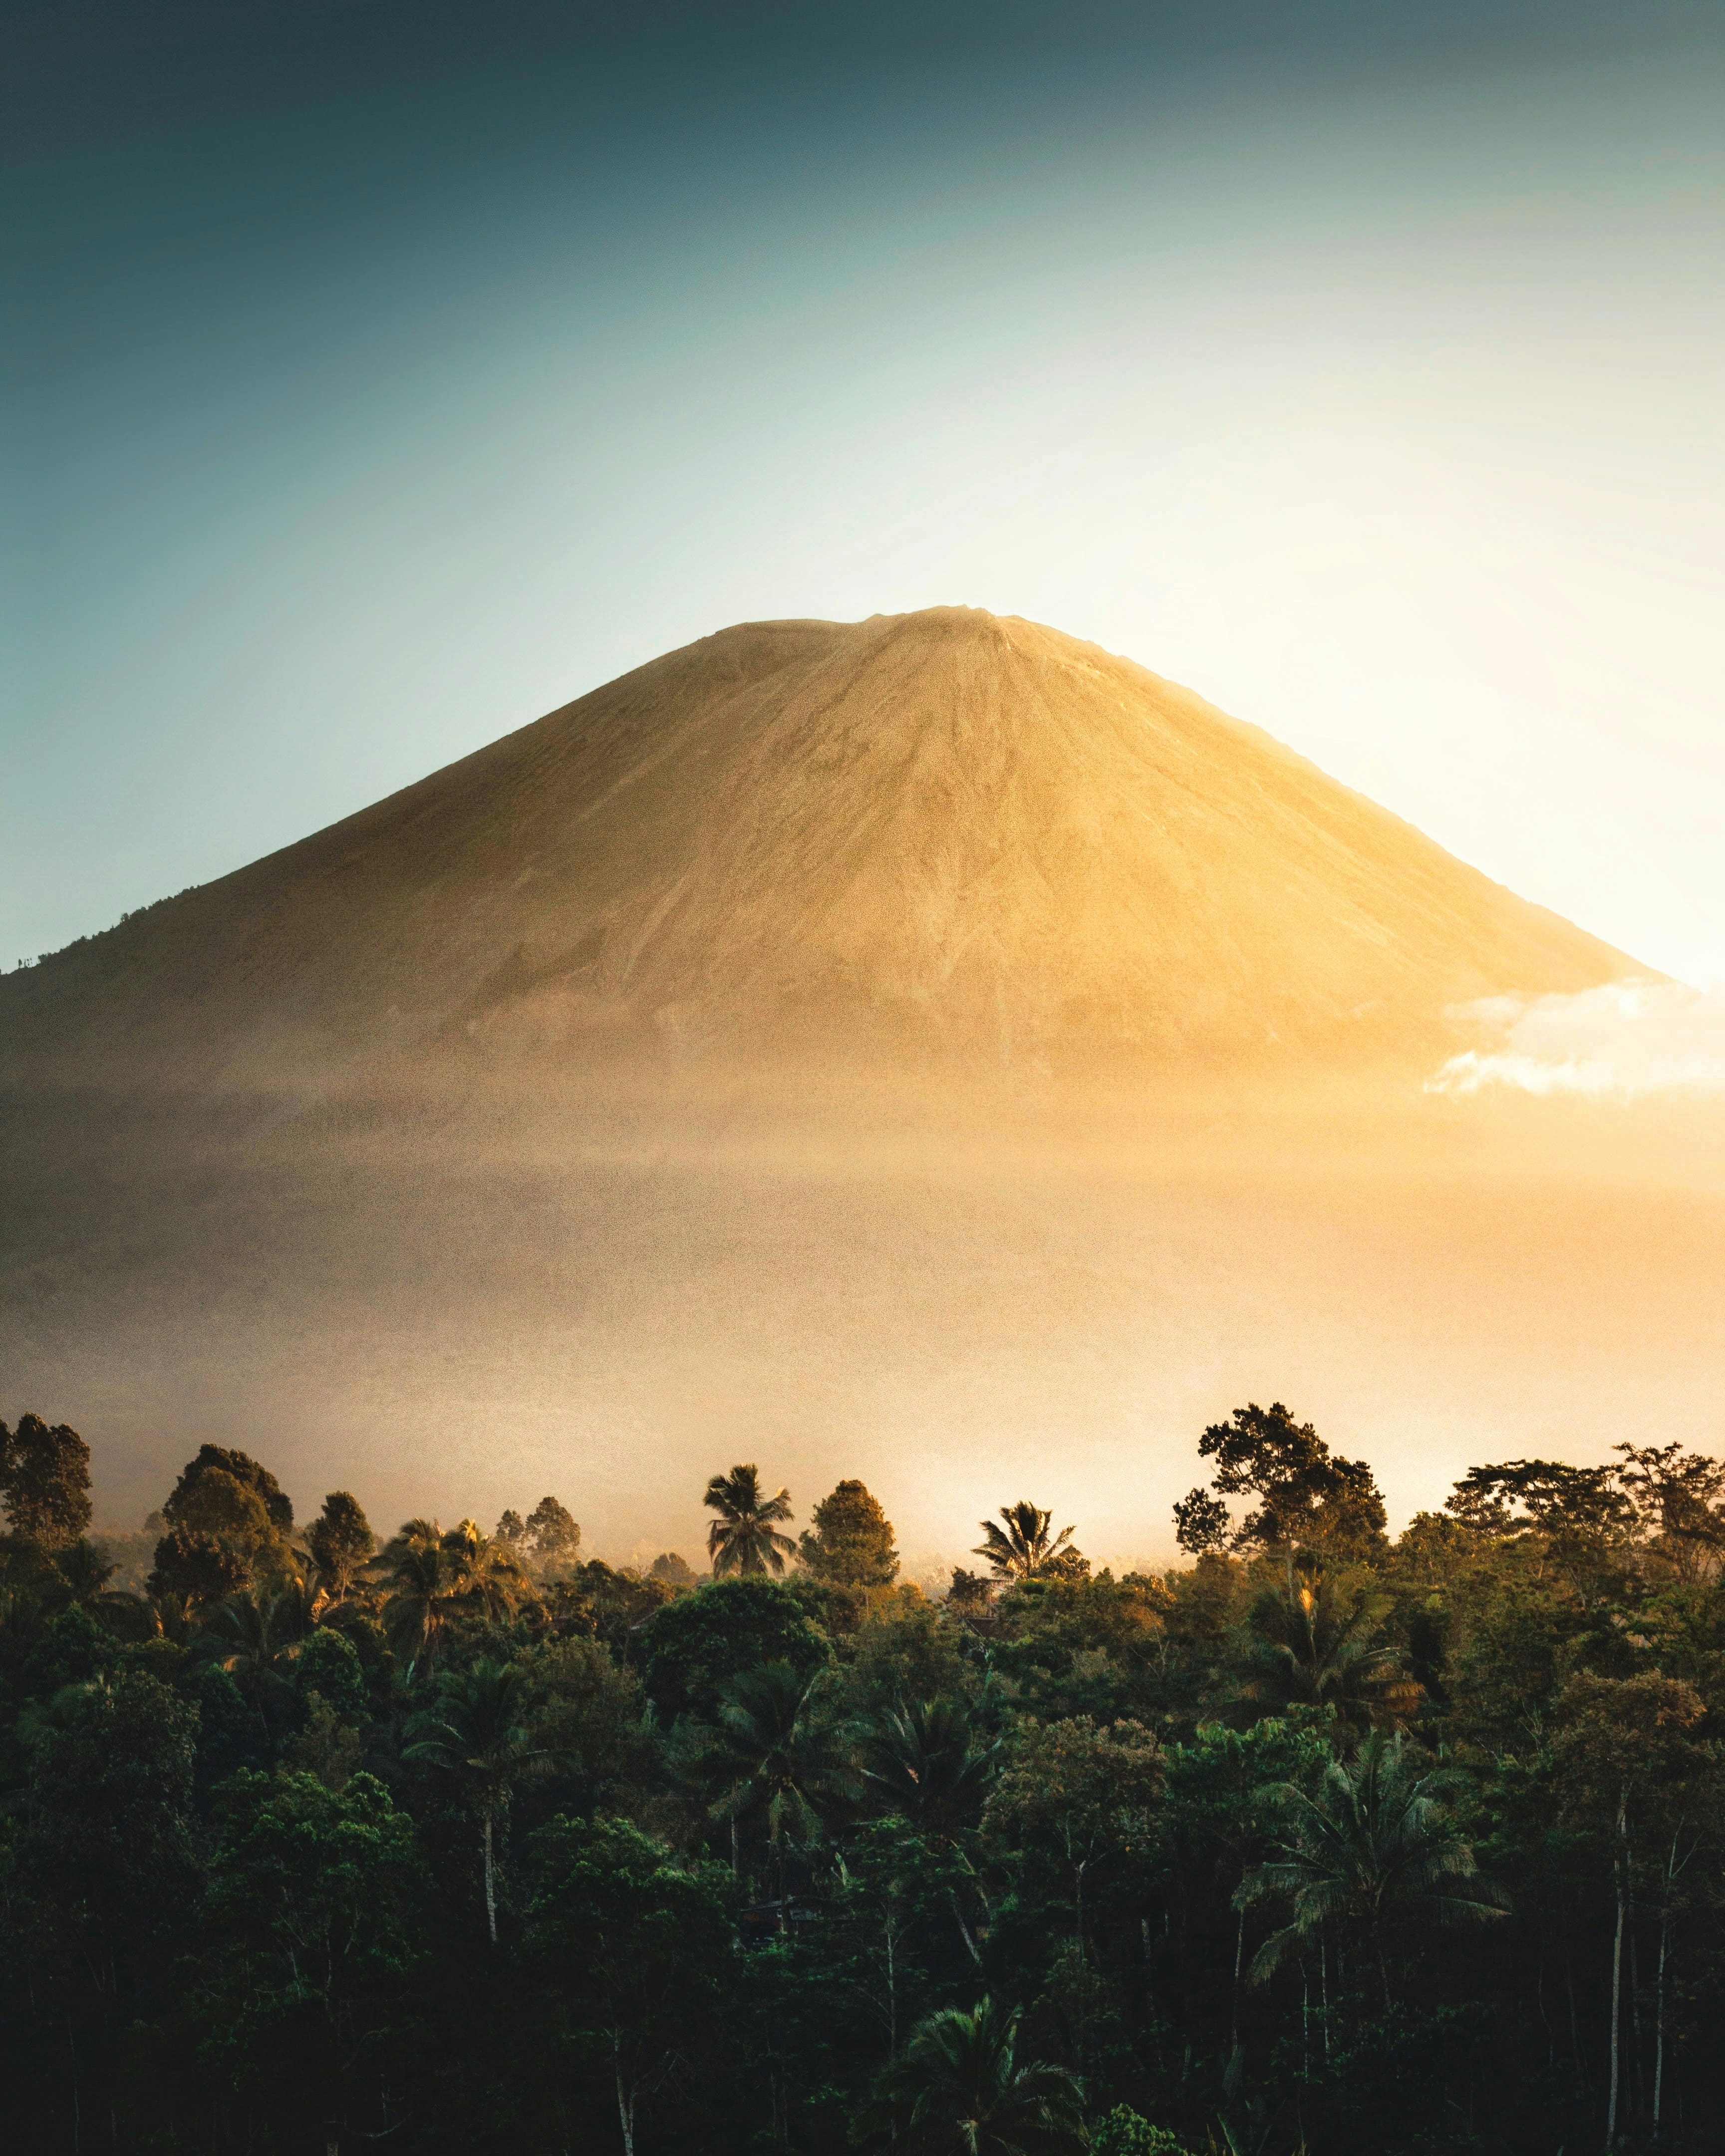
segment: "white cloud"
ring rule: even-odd
[[[1483,1045],[1449,1058],[1426,1090],[1463,1096],[1499,1085],[1532,1093],[1631,1097],[1657,1092],[1725,1093],[1725,988],[1698,989],[1676,983],[1625,981],[1570,995],[1493,998],[1467,1007],[1466,1016],[1480,1032]]]

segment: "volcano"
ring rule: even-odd
[[[286,1070],[333,1071],[462,1039],[566,1059],[652,1049],[937,1054],[1067,1067],[1121,1059],[1150,1065],[1431,1056],[1453,1007],[1491,994],[1579,990],[1637,970],[1625,956],[1503,889],[1266,736],[1132,663],[1029,622],[945,608],[848,625],[798,620],[734,627],[646,665],[307,840],[142,914],[3,984],[13,1065],[95,1081],[265,1082]]]
[[[1026,621],[943,609],[847,625],[793,620],[729,629],[642,668],[327,830],[0,981],[0,1081],[8,1192],[0,1252],[0,1409],[72,1421],[95,1444],[101,1514],[135,1525],[205,1439],[264,1458],[303,1508],[347,1486],[383,1527],[413,1512],[485,1516],[559,1494],[602,1555],[701,1546],[700,1493],[714,1469],[752,1459],[803,1507],[846,1475],[876,1491],[911,1557],[968,1550],[978,1517],[1024,1494],[1055,1507],[1094,1557],[1169,1555],[1168,1502],[1194,1480],[1194,1436],[1246,1399],[1285,1399],[1411,1510],[1477,1459],[1598,1451],[1627,1428],[1687,1425],[1712,1413],[1725,1290],[1725,1174],[1703,1176],[1695,1137],[1638,1163],[1626,1116],[1424,1090],[1472,999],[1579,991],[1639,970],[1622,954],[1511,894],[1265,736],[1131,663]]]

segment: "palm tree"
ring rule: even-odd
[[[713,1476],[705,1494],[704,1505],[719,1515],[709,1530],[707,1546],[715,1575],[783,1573],[786,1558],[796,1553],[793,1538],[778,1531],[777,1523],[792,1517],[788,1491],[783,1489],[769,1499],[762,1496],[757,1467],[753,1463],[735,1466],[729,1476]]]
[[[1396,1652],[1379,1643],[1378,1633],[1389,1599],[1350,1581],[1350,1576],[1291,1558],[1286,1562],[1284,1583],[1260,1593],[1247,1614],[1255,1670],[1246,1684],[1247,1696],[1273,1713],[1293,1704],[1334,1707],[1345,1721],[1361,1726],[1378,1713],[1409,1711],[1418,1702],[1418,1686],[1404,1676]]]
[[[125,1631],[146,1633],[158,1623],[149,1604],[138,1594],[111,1589],[110,1584],[117,1569],[102,1545],[84,1537],[54,1553],[49,1563],[74,1604]]]
[[[955,1858],[954,1873],[962,1871],[974,1883],[974,1875],[961,1846],[963,1837],[976,1825],[999,1765],[999,1743],[983,1740],[963,1701],[947,1697],[887,1710],[862,1731],[861,1777],[865,1790],[880,1808],[901,1815],[934,1853]],[[946,1897],[968,1954],[979,1964],[980,1953],[959,1902],[957,1876],[950,1877]]]
[[[533,1743],[526,1682],[519,1666],[481,1659],[464,1672],[447,1672],[439,1679],[435,1702],[411,1718],[403,1757],[452,1772],[464,1782],[480,1818],[485,1897],[490,1943],[497,1944],[495,1825],[506,1811],[515,1784],[547,1769],[551,1754]]]
[[[87,1609],[94,1609],[109,1599],[108,1584],[118,1568],[107,1559],[101,1547],[83,1537],[74,1543],[54,1553],[51,1561],[53,1568],[67,1587],[73,1602]]]
[[[1332,1922],[1365,1933],[1378,1969],[1386,2012],[1392,2003],[1384,1934],[1392,1917],[1418,1919],[1447,1927],[1487,1923],[1503,1915],[1507,1905],[1502,1891],[1477,1871],[1471,1847],[1455,1832],[1444,1800],[1462,1779],[1454,1768],[1431,1765],[1399,1732],[1389,1738],[1376,1731],[1367,1737],[1352,1762],[1331,1761],[1313,1797],[1291,1783],[1276,1785],[1270,1794],[1286,1821],[1278,1854],[1248,1876],[1239,1891],[1240,1907],[1276,1894],[1291,1902],[1291,1921],[1264,1942],[1252,1964],[1253,1981],[1266,1982],[1290,1948],[1304,1944]]]
[[[326,1495],[321,1515],[309,1524],[304,1537],[307,1556],[331,1605],[346,1602],[375,1550],[375,1538],[362,1509],[350,1492],[335,1491]]]
[[[487,1537],[471,1519],[465,1519],[443,1537],[443,1547],[449,1561],[452,1592],[456,1598],[493,1620],[504,1615],[532,1594],[531,1583],[505,1540]]]
[[[942,2156],[1022,2156],[1082,2146],[1081,2087],[1065,2069],[1039,2063],[1019,2066],[1016,2058],[1019,2014],[1004,2012],[985,1996],[973,2012],[951,2007],[930,2015],[917,2028],[901,2061],[886,2078],[889,2094],[897,2101],[912,2148]]]
[[[208,1615],[203,1635],[220,1662],[252,1702],[267,1727],[272,1707],[287,1698],[292,1690],[291,1665],[300,1646],[314,1627],[310,1599],[303,1590],[291,1586],[270,1595],[249,1588],[228,1596]]]
[[[142,1598],[146,1613],[145,1622],[146,1636],[166,1638],[177,1645],[187,1645],[195,1632],[199,1605],[187,1595],[169,1590],[148,1594]]]
[[[788,1663],[775,1661],[732,1680],[721,1700],[712,1758],[728,1779],[729,1794],[713,1810],[736,1820],[753,1815],[764,1820],[778,1881],[782,1915],[788,1848],[793,1845],[814,1843],[822,1835],[821,1808],[840,1794],[846,1778],[834,1722],[818,1698],[821,1678],[807,1679]]]
[[[407,1522],[374,1563],[384,1585],[383,1622],[398,1653],[408,1656],[410,1671],[421,1660],[434,1661],[453,1620],[464,1612],[495,1621],[531,1595],[531,1584],[504,1542],[486,1537],[471,1520],[465,1519],[447,1532],[435,1522],[420,1517]]]
[[[952,1847],[978,1820],[998,1762],[999,1743],[980,1740],[964,1702],[949,1696],[927,1702],[898,1706],[877,1716],[864,1730],[862,1777],[865,1789],[881,1807],[900,1814],[932,1847]]]
[[[1079,1558],[1079,1553],[1070,1546],[1075,1527],[1069,1525],[1056,1537],[1051,1536],[1051,1513],[1023,1500],[999,1510],[1004,1528],[988,1520],[980,1522],[986,1540],[972,1553],[987,1559],[998,1579],[1019,1581],[1061,1574],[1071,1569]]]
[[[407,1656],[409,1677],[422,1658],[431,1661],[441,1641],[455,1602],[453,1571],[438,1523],[421,1517],[406,1522],[375,1563],[384,1584],[383,1625],[397,1652]]]

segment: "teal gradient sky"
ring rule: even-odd
[[[1526,7],[624,11],[306,5],[52,10],[17,33],[12,80],[4,546],[8,619],[0,955],[33,955],[300,837],[659,652],[737,619],[970,603],[1040,619],[1141,660],[1281,737],[1505,881],[1685,978],[1725,980],[1725,459],[1720,422],[1725,328],[1725,40],[1717,9]]]

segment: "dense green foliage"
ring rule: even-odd
[[[12,1528],[40,1548],[62,1552],[77,1543],[91,1522],[88,1445],[64,1424],[49,1427],[38,1415],[26,1412],[14,1431],[0,1421],[0,1494]]]
[[[9,2147],[74,2151],[620,2153],[1076,2150],[1103,2156],[1414,2156],[1716,2147],[1725,2082],[1714,2031],[1725,1999],[1725,1470],[1681,1446],[1625,1447],[1609,1469],[1526,1460],[1471,1470],[1445,1507],[1390,1538],[1373,1478],[1280,1406],[1243,1408],[1200,1440],[1214,1477],[1177,1508],[1190,1565],[1160,1574],[1096,1574],[1041,1507],[1004,1504],[949,1597],[899,1584],[891,1521],[860,1482],[840,1482],[795,1546],[752,1466],[712,1478],[711,1579],[668,1552],[643,1574],[582,1559],[576,1522],[555,1498],[481,1529],[411,1520],[381,1549],[352,1495],[334,1491],[301,1534],[275,1478],[244,1453],[206,1445],[178,1479],[126,1594],[89,1527],[87,1448],[34,1416],[0,1434],[1,2019]]]

